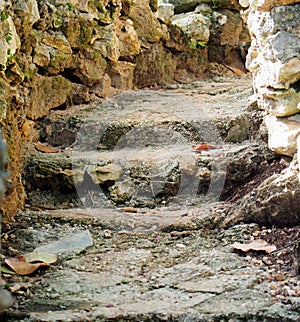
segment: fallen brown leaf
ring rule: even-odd
[[[35,149],[40,152],[45,153],[58,153],[60,150],[53,147],[48,146],[41,143],[38,143],[35,145]]]
[[[207,150],[218,149],[219,147],[211,145],[207,143],[202,143],[196,146],[193,145],[192,148],[193,152],[199,152]]]
[[[137,209],[132,207],[124,207],[119,209],[123,210],[121,211],[132,213],[137,213]]]
[[[51,266],[49,264],[44,262],[38,263],[28,263],[25,258],[24,256],[17,256],[17,257],[5,259],[5,263],[15,272],[20,275],[29,275],[31,274],[39,268],[42,267],[47,267]]]
[[[245,74],[245,72],[238,68],[232,66],[226,65],[224,66],[226,67],[236,74],[237,76],[241,76]]]
[[[266,253],[270,253],[276,250],[276,246],[274,245],[269,244],[268,242],[262,239],[256,239],[258,240],[253,240],[253,241],[247,244],[243,244],[241,243],[235,242],[232,246],[234,249],[244,251],[242,252],[247,252],[251,250],[260,251],[265,251]]]

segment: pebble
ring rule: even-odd
[[[186,247],[186,245],[179,243],[175,245],[177,246],[176,247],[179,249],[185,249]]]

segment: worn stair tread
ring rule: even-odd
[[[248,109],[250,103],[249,98],[252,93],[252,87],[250,79],[244,78],[239,85],[235,79],[218,83],[200,82],[194,89],[162,90],[164,91],[143,90],[124,92],[107,100],[94,102],[88,105],[83,105],[62,111],[52,111],[42,124],[44,128],[42,135],[44,140],[48,141],[51,145],[64,146],[71,145],[76,140],[77,134],[94,136],[110,148],[115,146],[121,137],[134,131],[139,135],[143,135],[145,140],[149,140],[156,131],[165,131],[163,135],[156,135],[156,139],[164,135],[167,137],[166,144],[171,144],[173,139],[168,139],[172,131],[190,142],[200,140],[240,142],[254,134],[255,122],[250,122],[251,114]]]
[[[52,220],[62,220],[68,222],[73,222],[97,225],[103,229],[108,229],[114,231],[157,231],[169,231],[176,230],[181,231],[186,229],[193,230],[199,229],[197,222],[201,217],[202,221],[209,212],[210,208],[215,204],[212,203],[206,203],[204,209],[191,207],[183,207],[178,205],[167,207],[162,207],[154,209],[121,207],[113,207],[89,208],[56,209],[48,210],[31,211],[31,215],[35,218],[40,218]]]

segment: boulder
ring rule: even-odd
[[[14,59],[14,56],[21,46],[21,44],[19,36],[17,33],[12,17],[8,16],[5,16],[1,19],[0,24],[0,34],[2,35],[0,41],[0,70],[5,70],[7,67],[8,63]]]
[[[291,87],[287,90],[277,90],[275,91],[269,88],[258,88],[258,102],[259,106],[266,110],[270,114],[274,116],[281,117],[292,115],[298,113],[300,110],[300,93],[295,88]]]
[[[112,86],[117,89],[126,90],[132,89],[133,87],[134,72],[136,65],[132,63],[124,61],[119,61],[117,62],[112,62],[110,66],[109,64],[108,70],[108,74],[110,77]]]
[[[249,0],[249,3],[255,8],[260,11],[269,11],[273,8],[279,6],[283,6],[291,4],[294,4],[300,2],[297,0]]]
[[[161,43],[158,44],[153,44],[147,49],[143,49],[141,53],[137,56],[136,61],[136,67],[134,73],[134,83],[139,87],[150,86],[154,84],[166,84],[174,82],[174,74],[176,67],[174,63],[173,55],[168,51],[164,47]],[[147,77],[144,76],[147,75]]]
[[[168,2],[174,5],[176,14],[181,13],[193,11],[198,5],[205,3],[211,6],[213,10],[216,10],[222,8],[226,8],[235,10],[239,10],[242,8],[241,7],[238,0],[169,0]]]
[[[269,148],[277,153],[287,155],[292,157],[296,153],[297,149],[297,145],[296,140],[300,133],[300,118],[290,117],[292,118],[278,118],[274,116],[266,116],[266,123],[268,131],[268,142]]]
[[[36,74],[31,83],[31,93],[26,99],[27,110],[26,111],[27,116],[29,119],[36,120],[48,114],[50,110],[61,105],[65,103],[67,99],[70,95],[72,88],[72,83],[61,75],[49,77]]]
[[[97,26],[94,28],[94,32],[92,40],[93,44],[94,51],[99,51],[103,58],[107,58],[111,61],[116,62],[119,60],[120,54],[120,43],[118,29],[116,22],[116,25],[112,24],[105,26]]]
[[[220,224],[221,228],[229,227],[242,222],[247,223],[256,223],[270,227],[275,226],[284,227],[298,225],[300,224],[300,193],[299,172],[292,166],[278,174],[275,174],[264,181],[264,182],[251,192],[241,199],[239,203],[233,205],[227,209],[225,218]]]
[[[155,16],[149,5],[149,0],[137,0],[133,3],[129,0],[124,1],[129,8],[128,13],[129,18],[133,21],[134,27],[138,35],[143,41],[153,43],[158,42],[161,38],[163,34],[160,23]]]
[[[183,30],[184,34],[189,38],[191,42],[200,42],[207,43],[209,39],[210,35],[210,29],[211,21],[200,13],[183,13],[185,14],[174,15],[172,18],[172,23],[178,27]]]
[[[117,32],[117,36],[119,47],[120,57],[122,57],[122,59],[127,59],[131,60],[135,56],[139,54],[141,50],[141,48],[137,32],[134,28],[132,20],[128,19],[124,20],[126,21],[119,21],[118,23]]]
[[[171,23],[171,19],[174,15],[174,5],[169,3],[160,2],[158,5],[158,8],[156,13],[156,17],[163,22],[168,25]]]
[[[57,74],[64,71],[64,69],[69,67],[72,61],[72,49],[64,35],[60,33],[53,34],[49,34],[45,33],[40,36],[40,40],[39,44],[35,47],[34,52],[33,62],[38,66],[42,67],[50,74]]]
[[[101,82],[106,70],[107,64],[106,60],[104,59],[99,51],[95,49],[87,49],[80,51],[74,58],[74,67],[73,74],[80,79],[83,84],[88,86],[92,86],[97,83]]]

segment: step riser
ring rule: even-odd
[[[203,202],[203,198],[213,196],[217,200],[230,197],[238,186],[250,180],[254,176],[264,171],[276,156],[265,148],[254,145],[252,146],[226,147],[197,154],[193,153],[188,146],[175,146],[173,150],[163,149],[158,150],[152,149],[123,149],[110,152],[90,151],[85,152],[73,150],[73,154],[60,153],[58,154],[38,155],[29,162],[26,173],[26,181],[30,186],[32,193],[37,190],[48,191],[56,191],[63,194],[78,194],[84,206],[89,207],[93,206],[97,207],[102,204],[113,205],[123,205],[139,207],[151,207],[172,202],[183,203]]]

